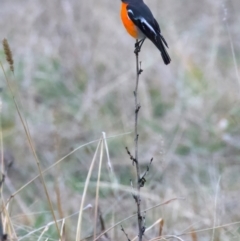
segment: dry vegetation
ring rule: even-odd
[[[126,35],[119,18],[119,1],[95,0],[34,0],[1,0],[0,13],[0,39],[8,38],[14,58],[14,77],[11,73],[1,47],[0,56],[25,124],[21,122],[5,79],[1,70],[1,125],[5,165],[13,160],[13,165],[9,168],[2,191],[2,210],[4,225],[11,238],[16,237],[20,240],[59,240],[44,188],[39,178],[24,187],[27,182],[39,175],[39,170],[24,128],[28,128],[42,171],[63,158],[61,162],[48,170],[43,176],[57,220],[65,218],[66,240],[75,240],[79,208],[83,195],[87,176],[98,142],[88,143],[102,137],[102,130],[109,136],[116,136],[107,140],[110,157],[114,172],[109,172],[105,147],[100,145],[103,149],[103,159],[100,184],[97,184],[100,153],[99,151],[89,184],[84,205],[94,207],[83,210],[81,235],[82,239],[93,234],[95,216],[94,212],[96,187],[100,187],[98,201],[106,228],[133,214],[136,210],[128,180],[134,177],[134,170],[124,147],[133,148],[133,133],[122,135],[133,131],[134,117],[134,102],[132,93],[135,79],[135,58],[133,52],[134,40]],[[146,212],[146,222],[147,228],[162,217],[164,221],[162,235],[177,235],[183,233],[194,233],[181,236],[183,241],[215,241],[240,240],[240,204],[239,200],[240,182],[240,104],[240,41],[239,21],[240,0],[222,1],[203,0],[199,1],[147,0],[161,26],[164,36],[169,44],[172,63],[166,67],[155,47],[147,40],[143,47],[140,55],[143,71],[138,92],[141,105],[139,132],[139,155],[143,168],[153,156],[154,160],[143,191],[142,204],[144,210],[175,197],[184,197],[184,200],[176,200]],[[136,220],[132,218],[122,224],[131,240],[136,234]],[[107,233],[110,240],[127,240],[119,225]],[[144,236],[149,240],[159,235],[159,223]],[[22,188],[10,201],[4,210],[7,199],[20,188]]]

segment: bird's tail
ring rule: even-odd
[[[158,35],[160,36],[157,36],[153,42],[158,49],[160,50],[161,54],[163,60],[166,65],[170,63],[171,61],[171,59],[166,49],[166,47],[168,47],[167,43],[162,35]]]

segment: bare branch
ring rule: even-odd
[[[128,241],[131,241],[128,236],[128,235],[125,231],[122,225],[121,224],[121,229],[125,235]]]

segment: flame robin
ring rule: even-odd
[[[122,0],[121,13],[121,18],[124,26],[129,34],[137,40],[136,47],[135,51],[140,51],[141,47],[143,43],[146,38],[150,39],[159,50],[161,54],[163,60],[166,65],[170,63],[171,59],[166,50],[166,47],[168,47],[167,43],[163,36],[162,36],[160,28],[158,23],[154,17],[152,13],[146,4],[141,0]]]

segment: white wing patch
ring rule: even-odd
[[[129,15],[132,15],[133,18],[137,20],[141,20],[140,21],[142,25],[142,28],[145,30],[146,27],[156,35],[157,35],[157,34],[153,27],[142,17],[134,17],[134,14],[132,10],[130,9],[127,10],[128,14],[128,18],[130,19]]]
[[[147,25],[148,29],[149,28],[156,36],[157,34],[153,28],[144,18],[140,17],[140,19],[141,23]]]
[[[130,9],[127,10],[128,14],[128,19],[130,19],[129,15],[130,13],[133,17],[134,15],[134,14],[132,10]]]
[[[129,14],[130,12],[133,16],[134,15],[133,11],[130,9],[127,10]]]

